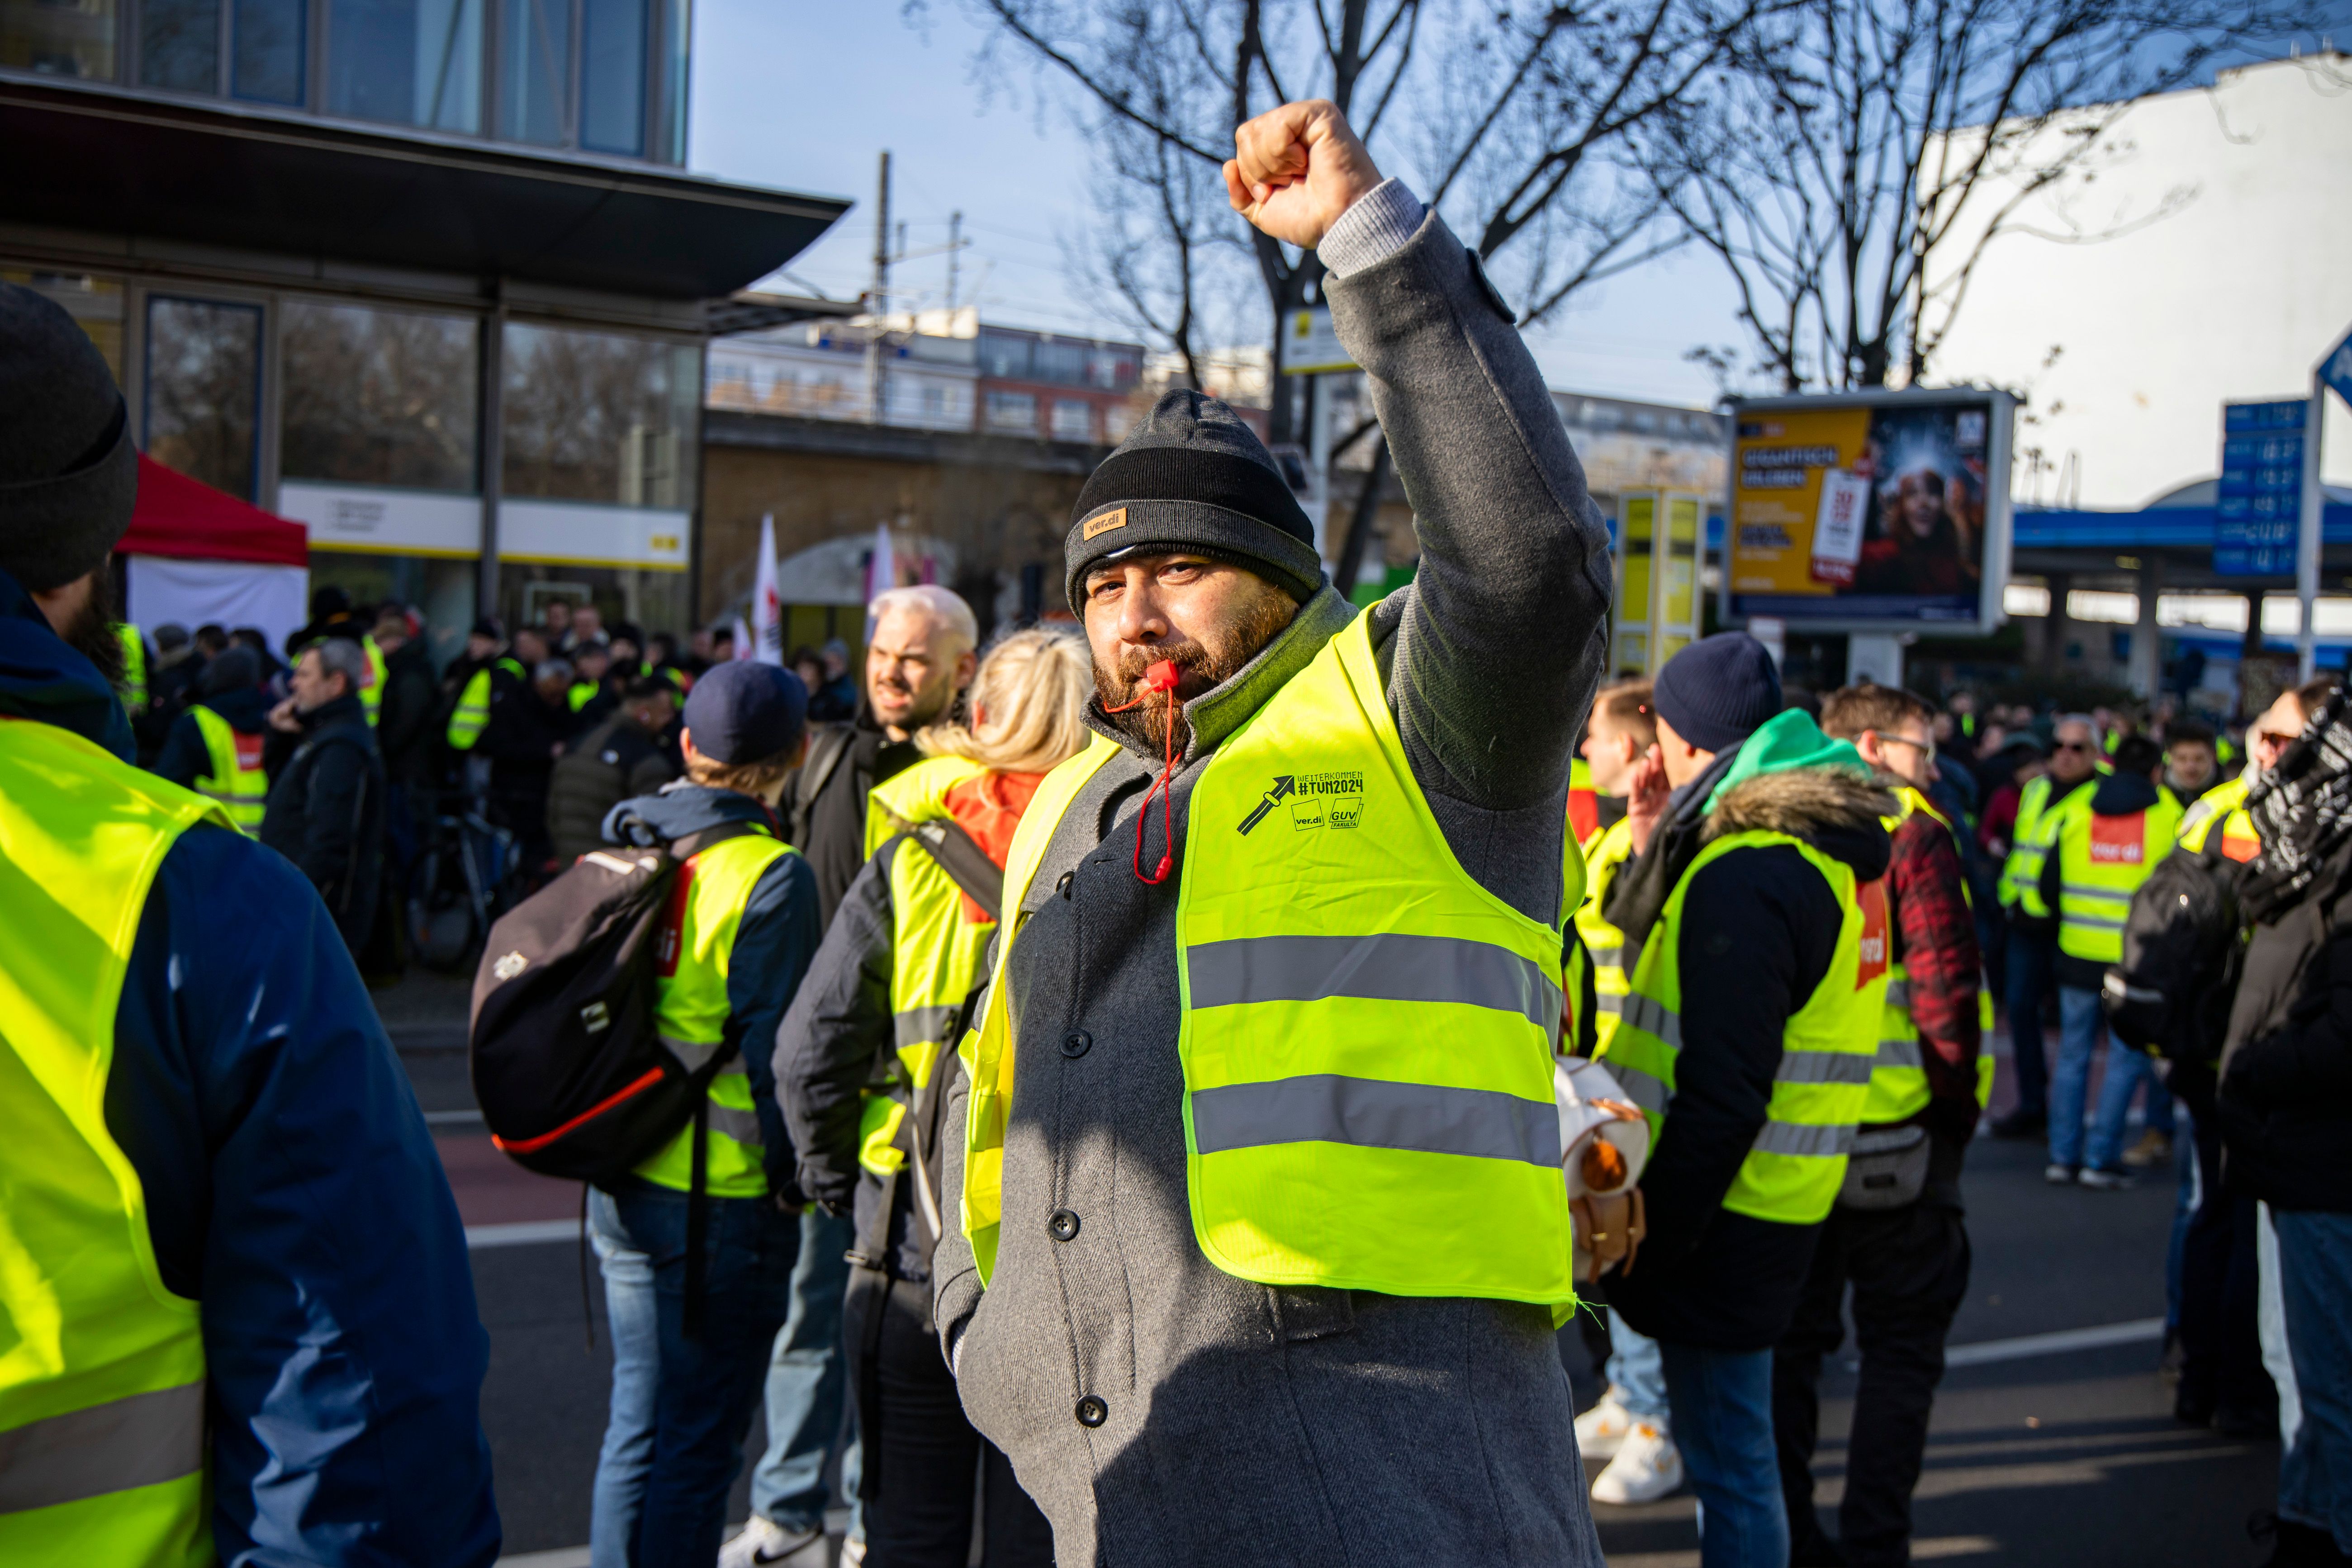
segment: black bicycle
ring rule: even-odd
[[[445,973],[466,973],[475,966],[492,923],[519,900],[521,856],[516,834],[488,820],[477,799],[455,795],[424,823],[426,832],[410,872],[404,902],[411,950],[426,967]]]

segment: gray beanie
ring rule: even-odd
[[[65,310],[43,295],[18,285],[0,284],[0,568],[36,593],[63,586],[100,565],[130,524],[137,487],[137,453],[130,439],[125,403],[97,346]]]
[[[1124,443],[1092,473],[1081,493],[1066,542],[1066,594],[1074,611],[1083,615],[1082,590],[1087,571],[1101,561],[1133,552],[1163,553],[1180,550],[1244,566],[1303,601],[1318,592],[1324,575],[1311,525],[1265,446],[1229,405],[1194,389],[1168,391]]]

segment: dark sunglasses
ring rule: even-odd
[[[2092,748],[2089,742],[2057,742],[2056,749],[2065,751],[2090,751]]]

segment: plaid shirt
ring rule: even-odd
[[[1924,1047],[1922,1057],[1933,1096],[1958,1110],[1963,1101],[1971,1124],[1976,1113],[1976,1065],[1981,1046],[1979,1008],[1980,959],[1973,915],[1965,895],[1961,863],[1948,830],[1928,815],[1915,812],[1895,834],[1886,883],[1909,988],[1911,1014]]]

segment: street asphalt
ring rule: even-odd
[[[1958,1361],[1942,1384],[1916,1510],[1915,1560],[2061,1568],[2114,1563],[2157,1568],[2251,1568],[2263,1557],[2244,1526],[2273,1496],[2276,1442],[2231,1440],[2174,1423],[2155,1333],[2165,1310],[2163,1261],[2175,1196],[2168,1165],[2126,1193],[2045,1186],[2039,1146],[1979,1140],[1965,1176],[1975,1275],[1950,1340]],[[533,1568],[584,1563],[592,1484],[611,1368],[599,1284],[575,1233],[581,1190],[520,1173],[492,1150],[473,1111],[463,1057],[465,985],[419,975],[379,1001],[445,1157],[472,1237],[477,1290],[492,1352],[484,1403],[509,1555],[534,1555]],[[1696,1508],[1687,1494],[1638,1508],[1594,1508],[1612,1568],[1697,1568]],[[1832,1534],[1854,1379],[1850,1359],[1840,1359],[1826,1382],[1817,1503]],[[1562,1352],[1583,1404],[1598,1396],[1601,1383],[1573,1328],[1562,1335]],[[747,1480],[739,1477],[729,1517],[747,1513]],[[763,1440],[755,1420],[749,1451]]]

